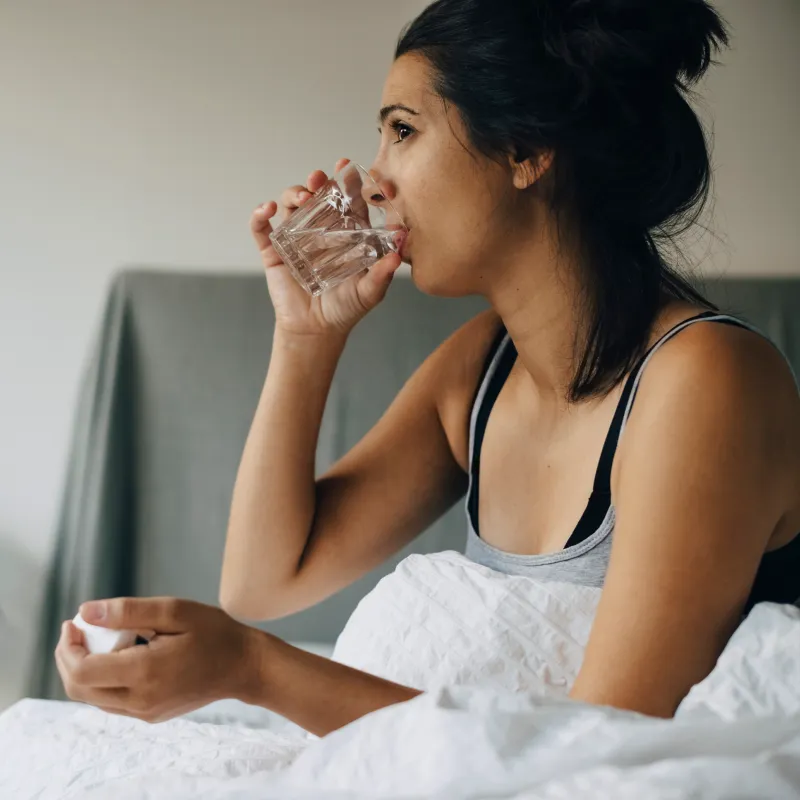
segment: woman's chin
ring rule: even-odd
[[[418,260],[416,265],[411,261],[407,262],[410,269],[410,277],[416,288],[423,293],[431,296],[444,297],[460,297],[463,293],[457,291],[452,281],[447,281],[441,270],[428,270],[423,267]]]

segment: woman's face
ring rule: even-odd
[[[411,265],[413,281],[423,292],[444,297],[486,292],[494,265],[503,263],[504,257],[515,245],[513,234],[525,213],[525,194],[514,187],[511,164],[498,163],[474,151],[470,144],[459,111],[432,92],[430,67],[424,58],[415,54],[406,54],[395,61],[386,80],[381,102],[380,147],[370,172],[411,231],[402,252],[404,261]]]

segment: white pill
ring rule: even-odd
[[[149,640],[152,636],[152,632],[146,632],[149,636],[133,630],[118,630],[96,626],[86,622],[78,612],[73,620],[74,624],[84,632],[84,639],[89,653],[109,653],[119,651],[135,645],[138,634]]]

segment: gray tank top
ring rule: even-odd
[[[471,412],[469,439],[470,474],[466,505],[468,528],[465,555],[473,561],[504,573],[528,576],[542,580],[561,581],[596,587],[603,586],[609,562],[615,522],[615,512],[611,498],[610,482],[614,453],[631,411],[643,372],[652,357],[666,342],[685,328],[702,321],[726,323],[745,328],[764,336],[756,327],[730,316],[709,311],[678,324],[661,337],[641,358],[628,377],[602,450],[590,499],[580,521],[563,549],[554,553],[527,555],[506,552],[487,543],[479,535],[478,514],[480,451],[489,415],[516,358],[516,350],[508,334],[502,329],[492,345]],[[746,610],[758,601],[795,602],[800,596],[800,535],[786,545],[764,554]]]

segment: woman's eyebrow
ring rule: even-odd
[[[402,104],[393,104],[385,106],[380,110],[377,121],[381,125],[385,122],[386,118],[394,111],[403,111],[415,116],[420,113]]]

